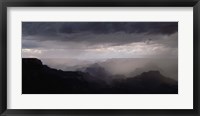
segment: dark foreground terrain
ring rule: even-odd
[[[120,75],[111,75],[107,74],[105,70],[101,67],[97,66],[93,67],[88,67],[85,72],[83,71],[65,71],[54,69],[42,64],[41,60],[34,58],[22,58],[22,93],[25,94],[178,94],[178,82],[169,78],[165,77],[158,71],[154,71],[144,72],[138,76],[125,78],[127,77]]]

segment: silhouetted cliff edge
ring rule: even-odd
[[[158,71],[153,71],[145,72],[135,77],[128,77],[122,76],[119,78],[114,78],[114,75],[108,76],[106,73],[106,77],[107,78],[103,77],[105,74],[101,74],[95,69],[97,75],[92,75],[88,72],[74,71],[64,71],[51,68],[46,65],[42,64],[41,60],[34,58],[22,58],[22,93],[25,94],[124,94],[178,94],[178,82],[169,78],[165,77]],[[103,73],[104,73],[103,69],[99,67]],[[91,67],[87,69],[93,70]],[[108,83],[106,79],[109,79],[109,83]]]

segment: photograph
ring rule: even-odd
[[[178,94],[178,22],[115,22],[108,21],[110,22],[68,22],[39,22],[21,22],[22,32],[21,43],[22,69],[22,94]]]
[[[1,37],[0,44],[1,68],[0,85],[0,115],[22,115],[31,116],[36,115],[41,116],[48,115],[55,116],[62,115],[83,116],[92,115],[96,116],[105,115],[129,116],[133,115],[146,116],[195,116],[199,115],[199,87],[200,79],[198,79],[200,73],[199,68],[199,53],[200,47],[199,34],[199,21],[200,0],[176,0],[172,1],[166,0],[162,1],[148,0],[113,0],[109,1],[103,0],[79,0],[75,1],[69,0],[39,0],[33,1],[17,0],[5,0],[0,3],[0,23],[1,27],[0,32]]]

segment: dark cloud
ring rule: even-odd
[[[123,32],[116,32],[118,33],[110,34],[102,34],[84,33],[80,33],[64,35],[52,36],[23,36],[22,39],[23,48],[36,48],[40,47],[47,48],[56,48],[67,48],[80,49],[91,48],[97,48],[101,46],[105,46],[103,47],[110,46],[118,46],[132,43],[139,42],[145,43],[148,44],[161,44],[164,46],[168,47],[177,48],[178,46],[178,33],[175,33],[170,35],[166,35],[156,34],[158,35],[138,34],[133,33],[131,34],[127,34]]]
[[[111,43],[113,43],[109,45],[117,45],[129,43],[134,42],[140,42],[148,40],[155,40],[163,38],[159,36],[169,36],[175,33],[177,33],[178,29],[178,22],[22,22],[22,39],[25,40],[46,41],[55,41],[76,42],[84,42],[89,43],[92,45],[98,44]],[[25,46],[27,45],[22,45]]]
[[[118,32],[133,33],[138,33],[157,34],[170,34],[174,33],[178,31],[178,22],[23,22],[22,25],[22,31],[23,35],[57,35],[58,33],[69,34],[74,33],[78,33],[89,32],[97,34],[105,34]]]
[[[23,56],[27,57],[31,56],[42,57],[67,57],[74,58],[78,57],[87,58],[102,58],[123,57],[127,58],[134,57],[161,57],[165,56],[170,57],[177,57],[178,47],[178,22],[22,22],[22,42]]]
[[[37,48],[41,47],[41,44],[39,42],[28,40],[23,40],[22,43],[22,48]]]

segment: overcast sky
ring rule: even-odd
[[[177,58],[178,54],[178,22],[22,22],[22,57],[50,58],[75,58],[82,59],[121,58]]]

